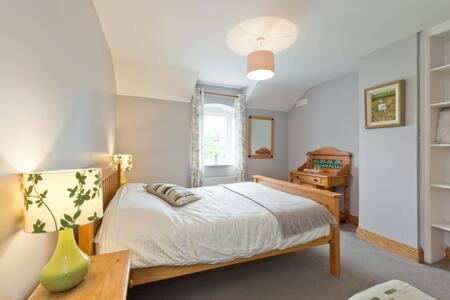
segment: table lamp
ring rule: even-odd
[[[80,250],[75,241],[73,228],[79,225],[83,225],[97,220],[103,216],[102,179],[101,169],[81,169],[77,170],[34,172],[23,174],[23,184],[25,215],[25,232],[40,233],[59,231],[58,241],[53,255],[40,274],[40,283],[51,292],[60,292],[72,288],[81,282],[87,274],[90,262],[89,256]]]
[[[128,182],[125,176],[125,171],[130,171],[132,168],[132,155],[128,154],[115,154],[117,155],[113,155],[113,162],[116,164],[120,164],[120,184],[122,185]]]

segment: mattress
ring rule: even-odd
[[[276,218],[269,211],[252,201],[221,186],[215,186],[192,189],[196,194],[202,195],[202,199],[182,207],[174,207],[155,196],[148,193],[143,189],[144,184],[136,183],[132,183],[121,186],[104,213],[102,224],[95,238],[97,253],[105,253],[127,249],[131,251],[131,268],[139,268],[162,265],[188,265],[200,263],[218,263],[252,256],[277,249],[283,249],[317,239],[330,234],[330,225],[325,225],[314,229],[288,238],[283,238]]]

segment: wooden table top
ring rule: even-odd
[[[75,287],[67,291],[59,293],[52,293],[47,290],[40,284],[35,290],[29,298],[30,300],[43,299],[66,299],[64,300],[80,299],[84,300],[91,299],[99,299],[118,300],[126,299],[129,278],[130,260],[130,251],[121,251],[112,253],[97,255],[91,257],[91,263],[88,274],[84,281]]]
[[[324,178],[335,177],[351,177],[351,175],[338,175],[324,172],[320,173],[304,171],[292,170],[291,173],[295,173],[299,174],[310,175]]]

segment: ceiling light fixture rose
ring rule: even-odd
[[[245,20],[234,27],[228,32],[226,40],[228,47],[234,52],[238,54],[247,56],[247,78],[254,80],[266,80],[274,76],[275,68],[275,53],[278,53],[290,47],[296,41],[298,33],[296,25],[289,20],[277,17],[258,17],[253,19]]]

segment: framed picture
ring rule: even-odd
[[[378,128],[400,126],[404,126],[404,80],[399,80],[368,88],[365,91],[365,126],[367,129],[374,128]]]

